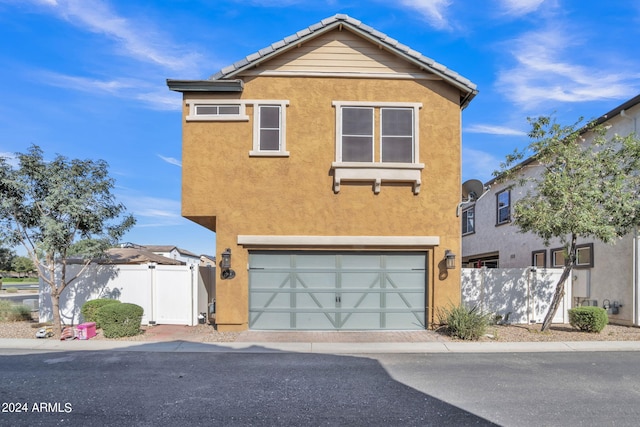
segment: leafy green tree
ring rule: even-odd
[[[5,158],[0,158],[0,238],[13,246],[22,245],[35,265],[39,276],[50,288],[53,320],[56,334],[61,331],[59,300],[61,294],[87,267],[92,256],[97,256],[111,244],[116,243],[135,223],[134,218],[126,213],[124,205],[116,202],[112,192],[114,180],[109,177],[107,164],[102,160],[70,160],[58,154],[52,161],[44,161],[42,149],[33,145],[26,153],[17,153],[18,167],[11,167]],[[92,253],[87,255],[83,268],[75,275],[67,277],[67,259],[70,246],[75,242],[83,239],[92,239],[103,243],[93,246]]]
[[[35,271],[35,267],[33,262],[30,258],[22,256],[18,256],[13,259],[12,264],[12,270],[16,272],[21,277],[22,273],[26,274]]]
[[[536,119],[529,119],[532,129],[529,135],[532,141],[526,149],[508,156],[500,171],[493,172],[500,182],[512,182],[517,186],[524,186],[528,188],[526,195],[514,203],[513,221],[522,233],[530,232],[542,238],[546,245],[556,237],[565,245],[566,265],[560,278],[548,311],[543,322],[542,331],[548,329],[564,294],[564,285],[576,263],[576,243],[578,238],[592,238],[611,244],[640,225],[640,140],[633,134],[627,136],[609,135],[606,127],[593,122],[581,127],[582,119],[572,125],[562,126],[552,117],[541,117]],[[520,162],[526,155],[532,155],[533,162]],[[524,172],[535,165],[539,166],[535,170]]]
[[[0,271],[10,271],[12,267],[12,262],[16,255],[14,251],[10,249],[4,248],[0,248]]]

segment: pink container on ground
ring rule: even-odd
[[[81,340],[87,340],[95,336],[96,336],[96,326],[95,322],[88,322],[77,325],[77,338]]]

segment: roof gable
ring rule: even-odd
[[[267,70],[278,73],[327,72],[318,67],[322,61],[322,56],[340,50],[345,56],[346,63],[351,63],[352,71],[363,72],[360,66],[374,74],[384,74],[389,75],[401,73],[416,78],[436,78],[441,79],[456,87],[465,94],[461,100],[461,105],[465,107],[477,93],[476,85],[457,73],[380,32],[346,15],[337,14],[268,46],[227,67],[210,77],[212,81],[232,79],[245,75],[264,73],[267,68],[263,67],[267,61],[273,61]],[[339,37],[327,33],[335,32],[343,32]],[[363,39],[368,42],[366,47],[358,41]],[[380,51],[380,55],[374,53],[372,46]],[[343,73],[351,69],[341,67]]]

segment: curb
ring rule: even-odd
[[[412,343],[401,342],[393,343],[323,343],[301,342],[236,342],[208,343],[185,341],[166,341],[144,342],[118,341],[83,341],[79,340],[67,341],[28,339],[0,339],[0,353],[4,350],[49,351],[61,352],[68,351],[110,351],[155,352],[195,352],[218,353],[269,353],[278,352],[332,354],[425,354],[448,353],[528,353],[559,352],[595,352],[640,351],[640,341],[518,342],[512,343],[436,342]]]

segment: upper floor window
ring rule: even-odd
[[[361,182],[372,181],[374,193],[379,193],[383,182],[395,182],[412,184],[414,194],[419,194],[421,185],[421,173],[425,165],[419,162],[419,113],[422,103],[397,102],[333,101],[336,112],[336,138],[335,161],[332,165],[334,180],[334,191],[339,193],[341,183],[347,181]]]
[[[248,121],[249,117],[246,115],[245,108],[246,103],[239,100],[188,100],[187,103],[189,107],[189,113],[186,118],[187,121]]]
[[[593,251],[593,243],[588,244],[578,245],[576,247],[576,268],[589,268],[594,266]]]
[[[561,248],[556,248],[558,249],[552,249],[551,252],[551,259],[552,267],[557,268],[561,268],[565,267],[565,249]]]
[[[462,213],[462,235],[470,234],[475,232],[475,207],[473,206],[464,210]]]
[[[496,196],[497,205],[496,212],[497,223],[498,225],[510,222],[510,190],[505,190],[498,193]]]
[[[332,104],[336,107],[337,122],[336,157],[337,162],[397,163],[417,163],[418,143],[417,133],[418,125],[418,111],[422,104],[417,103],[387,103],[345,102],[337,101]]]
[[[286,131],[285,124],[284,105],[265,105],[259,104],[254,107],[254,142],[253,149],[249,154],[253,156],[286,156],[289,154],[286,150],[285,144],[286,140],[285,135]]]

